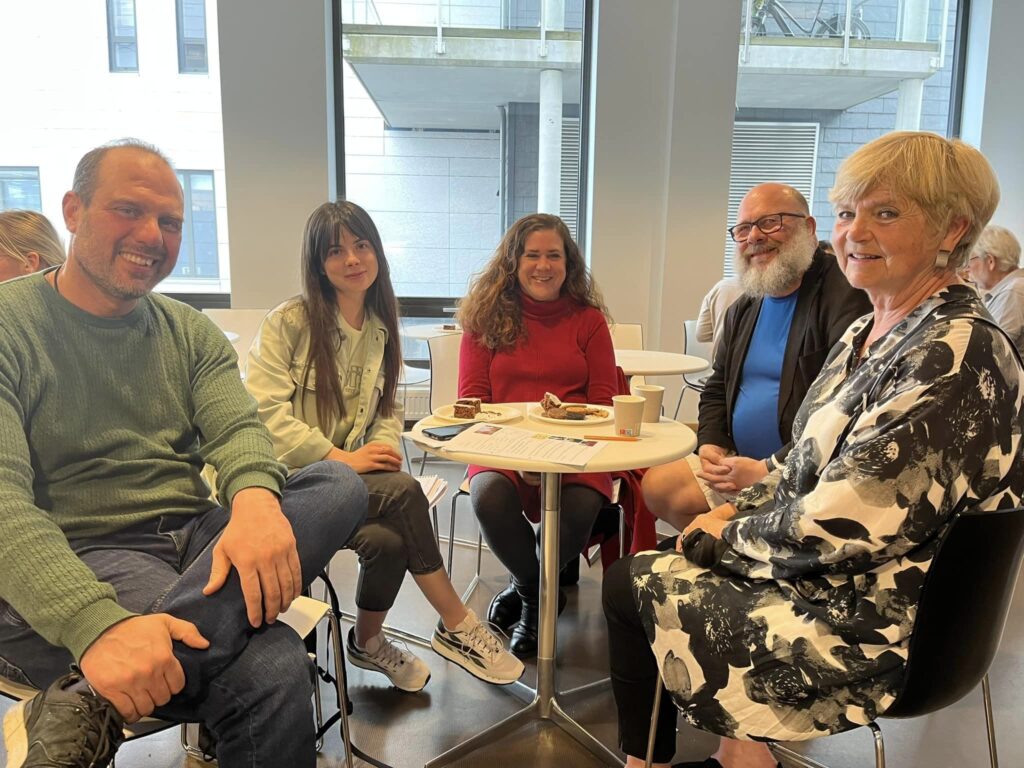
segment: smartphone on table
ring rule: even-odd
[[[440,441],[445,441],[450,440],[465,430],[476,425],[476,421],[462,424],[426,427],[422,429],[422,433],[429,438]]]

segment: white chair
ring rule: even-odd
[[[442,406],[453,403],[458,397],[459,355],[463,333],[453,333],[430,338],[427,340],[430,359],[430,382],[429,405],[431,412]],[[427,456],[425,452],[421,459],[420,474],[424,471]]]
[[[696,320],[685,320],[684,325],[683,353],[701,358],[711,362],[712,348],[711,343],[696,341]],[[677,420],[683,397],[687,388],[691,389],[699,396],[703,392],[706,381],[711,371],[710,365],[704,370],[689,374],[684,374],[682,378],[684,385],[681,390],[673,418]]]
[[[632,350],[644,350],[643,337],[643,326],[638,323],[613,323],[608,325],[612,339],[613,349]],[[647,383],[644,376],[631,376],[630,381],[630,386]]]
[[[288,610],[279,616],[279,620],[291,627],[305,639],[317,625],[326,620],[330,628],[331,644],[334,655],[334,674],[333,681],[339,706],[340,729],[345,753],[345,765],[349,768],[353,767],[353,757],[345,695],[345,679],[343,646],[337,617],[329,604],[306,596],[299,596],[292,603]],[[124,725],[125,740],[132,740],[174,727],[176,723],[156,718],[144,718],[136,723]],[[38,690],[0,677],[0,695],[19,702],[37,695]],[[318,680],[315,689],[315,709],[317,721],[317,749],[321,749],[323,737],[323,713]],[[191,756],[203,759],[202,752],[189,744],[187,725],[181,724],[181,744]]]
[[[217,326],[227,333],[237,334],[237,338],[232,341],[233,346],[238,356],[240,369],[244,369],[245,360],[252,342],[256,335],[260,325],[269,311],[265,309],[228,309],[208,308],[203,310],[203,314],[207,315]]]

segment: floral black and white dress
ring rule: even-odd
[[[668,691],[688,722],[702,729],[731,738],[799,740],[845,730],[871,720],[891,705],[900,686],[920,591],[940,536],[953,514],[964,509],[993,510],[1018,506],[1024,490],[1021,367],[1006,337],[994,325],[975,292],[958,284],[932,296],[870,348],[858,366],[856,352],[870,332],[871,316],[856,320],[837,345],[807,395],[794,424],[795,445],[784,464],[738,497],[739,517],[724,528],[725,552],[711,569],[698,567],[679,554],[643,553],[634,558],[631,571],[640,614]]]

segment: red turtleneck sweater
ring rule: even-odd
[[[514,348],[500,351],[489,350],[480,344],[478,335],[467,333],[463,336],[460,353],[459,380],[459,397],[479,397],[485,402],[497,403],[518,402],[539,402],[545,392],[551,392],[564,401],[610,406],[612,396],[617,393],[617,378],[614,354],[607,322],[601,312],[591,307],[582,307],[565,295],[552,302],[537,302],[520,293],[525,335]],[[611,481],[608,474],[563,474],[563,483],[586,485],[611,498]],[[523,483],[516,472],[502,471],[518,488],[526,510],[532,518],[537,506],[537,489]],[[487,468],[471,466],[470,477]]]

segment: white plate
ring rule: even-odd
[[[507,422],[522,416],[520,411],[509,406],[483,403],[481,406],[482,412],[472,419],[457,418],[453,416],[454,404],[441,406],[434,410],[432,415],[442,421],[452,423],[471,423],[475,422],[498,423]]]
[[[557,419],[544,416],[543,411],[539,403],[529,406],[528,411],[530,418],[543,422],[566,426],[589,426],[611,422],[614,418],[612,406],[586,405],[590,408],[600,408],[606,411],[607,415],[603,417],[590,415],[586,416],[584,420],[579,420]],[[563,405],[584,405],[575,403],[563,403]]]

